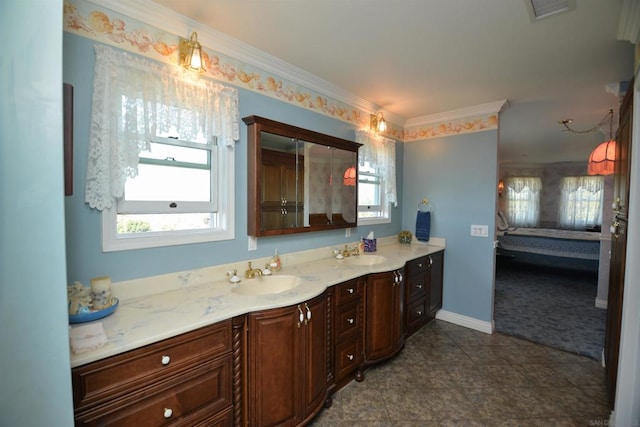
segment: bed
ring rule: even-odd
[[[498,242],[497,255],[522,262],[566,268],[597,272],[598,268],[600,249],[600,232],[594,232],[536,228],[513,228],[498,232],[497,238]]]

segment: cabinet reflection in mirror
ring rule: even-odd
[[[342,228],[355,227],[357,220],[357,151],[361,144],[256,116],[242,118],[248,127],[248,234],[252,236],[267,236]]]

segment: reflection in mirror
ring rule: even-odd
[[[248,233],[252,236],[266,236],[341,228],[355,227],[357,219],[357,151],[360,144],[255,116],[242,118],[248,126]]]
[[[303,179],[304,173],[304,159],[301,154],[304,143],[296,139],[284,137],[266,132],[261,132],[262,152],[261,176],[262,188],[260,201],[261,213],[261,230],[268,230],[300,227],[303,225],[304,199]]]

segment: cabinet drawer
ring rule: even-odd
[[[428,256],[424,256],[407,262],[406,265],[407,276],[411,277],[412,276],[424,273],[429,269],[430,264],[430,260]]]
[[[72,374],[74,397],[74,405],[77,410],[112,399],[145,386],[154,384],[170,376],[188,369],[204,361],[225,353],[231,350],[231,321],[225,321],[209,326],[141,348],[73,369]]]
[[[363,364],[364,358],[362,344],[362,340],[358,337],[357,339],[346,341],[336,345],[335,350],[335,368],[336,382],[338,382],[351,373]]]
[[[419,275],[415,276],[410,276],[407,282],[407,300],[410,301],[416,298],[425,296],[427,291],[428,284],[427,281],[428,277],[425,275]]]
[[[201,365],[185,373],[174,380],[170,380],[153,390],[147,390],[130,396],[87,412],[76,414],[76,426],[97,426],[101,425],[118,426],[156,426],[172,423],[191,425],[195,422],[196,414],[201,418],[206,414],[212,414],[231,406],[232,402],[231,377],[231,355]]]
[[[354,301],[362,298],[363,282],[361,279],[354,279],[335,286],[335,297],[336,305],[340,306],[340,305]]]
[[[414,326],[418,326],[426,323],[428,319],[428,313],[427,298],[423,297],[418,299],[407,306],[407,324],[410,330]]]
[[[362,302],[360,301],[348,305],[344,305],[336,309],[335,316],[335,332],[336,340],[339,341],[349,335],[358,334],[361,330],[361,322]]]

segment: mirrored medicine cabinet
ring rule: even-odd
[[[256,116],[249,116],[242,119],[248,126],[248,235],[259,237],[354,227],[357,223],[357,173],[358,143]]]

